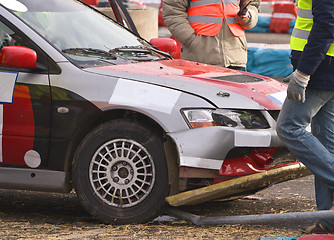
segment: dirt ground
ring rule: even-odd
[[[301,222],[292,222],[257,225],[247,224],[198,226],[188,222],[164,215],[147,224],[135,225],[121,225],[115,226],[102,224],[90,217],[80,205],[78,200],[74,194],[58,194],[20,191],[0,190],[0,239],[97,239],[229,239],[244,239],[248,240],[281,236],[290,237],[295,237],[304,235],[299,229]],[[250,196],[249,198],[226,202],[212,202],[189,207],[180,208],[195,214],[212,216],[219,215],[234,215],[291,212],[316,210],[313,186],[313,176],[303,178],[279,184]]]

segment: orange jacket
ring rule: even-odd
[[[218,34],[222,26],[223,18],[228,23],[229,28],[233,35],[238,37],[245,36],[244,29],[238,24],[236,22],[234,18],[240,10],[239,4],[240,0],[191,0],[187,13],[188,13],[188,20],[190,24],[195,31],[197,35],[214,36]]]

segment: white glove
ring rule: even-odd
[[[305,102],[305,90],[308,83],[310,79],[310,75],[308,75],[300,71],[296,70],[293,73],[283,80],[285,82],[289,82],[288,88],[287,91],[287,97],[292,100]]]

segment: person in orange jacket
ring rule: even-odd
[[[240,11],[240,0],[163,0],[162,5],[163,17],[166,25],[171,33],[182,45],[182,49],[181,58],[187,60],[210,64],[241,70],[246,69],[247,57],[247,44],[244,29],[250,29],[257,25],[259,8],[259,0],[251,1],[243,13],[238,15]]]

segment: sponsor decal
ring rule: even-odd
[[[34,118],[30,94],[28,86],[16,85],[14,94],[12,104],[2,104],[0,110],[0,119],[1,133],[0,131],[1,141],[0,143],[1,147],[0,151],[1,159],[1,163],[5,164],[22,165],[26,165],[24,157],[29,150],[33,149],[34,145],[34,135],[35,127]],[[29,163],[33,162],[30,159]]]
[[[17,79],[18,73],[2,72],[0,72],[0,86],[1,84],[0,93],[0,103],[12,103],[13,99],[13,95],[16,81]]]
[[[268,99],[269,98],[278,104],[281,105],[283,104],[287,96],[287,92],[285,91],[281,91],[283,92],[279,92],[267,95]]]
[[[237,130],[237,128],[234,132],[234,145],[237,147],[269,147],[271,142],[271,135],[269,131],[255,131]]]
[[[37,151],[33,150],[29,150],[29,152],[28,150],[24,156],[24,160],[27,166],[31,167],[32,168],[37,168],[41,163],[41,159],[40,155]]]
[[[156,111],[165,113],[170,114],[176,103],[181,93],[178,91],[167,88],[144,83],[127,80],[123,79],[119,79],[112,95],[109,101],[110,104],[118,105],[122,105],[133,106],[140,108],[144,108]]]

